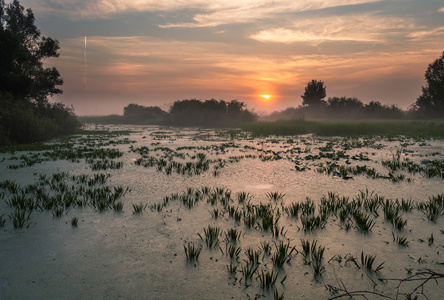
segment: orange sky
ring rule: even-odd
[[[231,1],[175,0],[153,1],[143,0],[129,1],[107,0],[22,0],[21,4],[34,10],[37,25],[42,33],[60,41],[60,58],[46,62],[58,68],[64,79],[63,94],[55,99],[74,107],[78,115],[122,113],[123,107],[131,103],[143,105],[158,105],[165,109],[174,101],[180,99],[238,99],[257,112],[279,110],[302,104],[301,95],[306,84],[313,79],[322,80],[327,87],[327,97],[340,96],[357,97],[365,103],[373,100],[388,104],[395,104],[404,109],[414,102],[420,93],[426,66],[440,56],[444,48],[444,2],[436,0],[415,1],[395,0],[339,0],[263,1],[243,0]],[[271,95],[268,100],[259,95]]]

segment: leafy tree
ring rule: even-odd
[[[230,126],[238,122],[245,122],[254,121],[257,119],[257,115],[247,109],[244,109],[244,103],[233,100],[229,102],[222,100],[218,101],[213,99],[203,101],[195,99],[191,99],[187,100],[179,100],[174,102],[169,111],[170,121],[171,125],[188,126],[217,126]]]
[[[301,96],[303,100],[302,105],[307,106],[320,106],[325,104],[325,101],[323,100],[326,96],[326,88],[324,85],[323,81],[311,80],[313,81],[309,82],[305,88],[305,92]]]
[[[4,0],[0,0],[0,32],[1,40],[0,53],[3,55],[1,61],[3,66],[0,77],[0,90],[10,92],[13,96],[24,97],[35,101],[41,104],[47,102],[47,97],[62,93],[58,86],[62,85],[63,81],[56,67],[48,68],[43,67],[43,60],[47,58],[58,57],[59,44],[58,41],[41,35],[34,23],[35,19],[34,15],[31,9],[26,10],[20,4],[18,0],[14,0],[11,4],[5,5]]]
[[[60,134],[68,134],[73,132],[78,128],[79,123],[75,116],[72,108],[68,108],[60,103],[49,103],[48,96],[62,93],[58,86],[62,85],[63,81],[58,71],[55,67],[50,68],[44,67],[43,62],[46,58],[58,57],[59,42],[50,38],[43,36],[34,24],[35,18],[31,9],[25,10],[18,0],[6,5],[4,0],[0,0],[0,145],[12,142],[24,143],[45,140]]]
[[[163,111],[160,107],[156,106],[150,106],[148,107],[135,104],[130,104],[124,108],[124,121],[128,123],[135,124],[160,124],[164,122],[168,114],[167,112]]]
[[[327,104],[328,104],[327,109],[329,114],[331,114],[335,117],[339,117],[354,118],[358,117],[362,112],[364,105],[361,100],[356,98],[340,97],[334,97],[328,99]]]
[[[444,50],[442,56],[429,65],[425,73],[425,77],[427,84],[422,87],[422,93],[419,97],[414,105],[414,109],[425,115],[436,117],[444,117]]]

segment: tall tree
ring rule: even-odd
[[[429,65],[425,73],[426,85],[422,87],[422,95],[419,96],[414,106],[417,111],[421,112],[426,115],[436,117],[444,117],[444,51],[442,56]]]
[[[58,71],[55,67],[50,68],[44,67],[43,62],[46,58],[58,57],[59,41],[41,35],[34,23],[35,18],[31,9],[25,10],[18,0],[6,5],[4,0],[0,0],[0,146],[9,143],[27,143],[41,141],[63,134],[73,133],[80,125],[72,108],[68,108],[60,103],[50,103],[48,97],[62,92],[59,88],[63,81]]]
[[[25,98],[36,102],[41,105],[46,103],[48,96],[62,93],[58,86],[62,85],[63,81],[58,71],[55,67],[47,68],[43,66],[43,60],[47,58],[58,57],[59,44],[57,40],[43,36],[34,23],[35,19],[34,15],[31,9],[25,10],[18,0],[14,0],[11,4],[8,5],[2,0],[0,2],[0,45],[1,63],[2,67],[0,73],[0,91],[11,93],[14,97]]]
[[[311,80],[313,81],[309,82],[305,88],[305,92],[301,96],[303,100],[302,104],[305,106],[319,106],[323,104],[325,104],[324,98],[326,97],[326,88],[324,85],[323,81]]]

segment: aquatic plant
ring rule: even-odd
[[[258,271],[258,276],[255,278],[259,280],[260,284],[260,286],[264,289],[268,289],[272,287],[274,287],[278,277],[278,273],[274,273],[273,269],[270,273],[268,270],[262,268],[260,274]]]
[[[370,216],[361,211],[357,210],[353,212],[352,215],[355,221],[356,225],[360,231],[367,232],[371,230],[375,224],[375,222],[374,220],[370,218]]]
[[[267,254],[265,255],[269,255],[271,254],[271,250],[272,248],[269,242],[264,241],[260,243],[260,250],[263,251],[264,255]]]
[[[3,218],[4,214],[0,215],[0,228],[5,226],[5,224],[6,220]]]
[[[232,244],[227,242],[226,245],[226,254],[228,254],[231,259],[235,259],[238,260],[241,251],[241,247],[236,246],[236,244]]]
[[[394,228],[396,228],[398,230],[402,230],[406,225],[407,224],[407,220],[404,220],[401,215],[396,215],[391,221],[392,224]]]
[[[317,216],[313,215],[307,215],[303,214],[305,215],[301,215],[300,219],[301,223],[303,229],[307,231],[313,230],[319,228],[323,228],[326,226],[328,217],[324,214],[321,214]]]
[[[285,195],[286,194],[283,194],[279,192],[270,192],[265,195],[271,200],[276,201],[281,201]]]
[[[229,273],[229,274],[233,275],[236,274],[238,266],[239,265],[234,265],[233,262],[230,262],[230,265],[226,265],[227,269]]]
[[[213,227],[210,225],[209,224],[207,228],[204,228],[204,234],[205,238],[204,238],[199,234],[198,234],[201,239],[204,240],[208,248],[218,247],[216,246],[218,246],[220,242],[219,237],[221,230],[219,227]]]
[[[31,211],[26,212],[28,211],[21,209],[16,209],[16,210],[8,215],[9,218],[12,219],[14,228],[16,229],[20,229],[24,227],[26,223],[27,222],[28,222],[31,214]],[[29,224],[25,227],[29,227],[30,223],[28,223]]]
[[[237,199],[239,204],[241,204],[249,202],[253,197],[249,192],[240,192],[236,194]]]
[[[250,264],[257,264],[259,263],[260,251],[261,250],[254,250],[253,248],[249,247],[245,249],[245,254],[247,257],[247,258],[246,262]]]
[[[272,254],[271,259],[274,265],[278,267],[281,267],[284,263],[288,263],[291,260],[293,251],[297,251],[295,247],[290,247],[290,242],[284,243],[283,241],[279,241],[279,243],[274,242],[275,250],[276,251]]]
[[[245,283],[250,280],[252,279],[258,268],[258,265],[256,264],[252,264],[246,263],[245,265],[241,265],[241,270],[239,271],[243,274],[243,278],[245,282]]]
[[[53,214],[53,218],[54,217],[60,218],[63,214],[64,210],[64,207],[63,206],[59,206],[55,208],[52,213]]]
[[[288,215],[289,216],[297,218],[300,210],[301,208],[301,204],[299,203],[292,203],[290,204],[284,208],[285,211]]]
[[[404,247],[408,247],[408,244],[407,237],[403,237],[396,235],[392,232],[393,240],[396,243],[400,246]]]
[[[364,252],[361,252],[361,266],[365,268],[370,271],[378,272],[384,268],[382,265],[386,262],[383,262],[373,269],[373,265],[376,257],[376,255],[364,255]]]
[[[132,204],[133,210],[133,214],[135,214],[142,213],[145,208],[146,208],[146,204],[143,204],[142,202],[138,204]]]
[[[249,228],[252,228],[256,223],[257,218],[256,214],[252,213],[246,213],[244,216],[243,220],[245,225]]]
[[[211,211],[210,212],[211,216],[216,219],[219,217],[222,217],[223,215],[222,211],[217,208],[216,208]]]
[[[274,290],[273,299],[276,300],[283,300],[284,298],[284,294],[282,291],[282,294],[278,294],[280,293],[276,290]]]
[[[197,246],[195,246],[192,242],[188,242],[187,245],[184,245],[184,249],[187,261],[197,261],[202,249],[201,245]]]
[[[119,201],[120,202],[114,202],[112,206],[112,207],[115,212],[121,212],[123,209],[123,203]]]
[[[239,231],[235,228],[231,228],[227,230],[226,235],[227,240],[234,242],[239,241],[242,234],[242,231],[239,230]]]

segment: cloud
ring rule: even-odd
[[[444,13],[444,7],[443,7],[439,9],[439,12]]]
[[[418,41],[423,40],[427,38],[436,38],[444,36],[444,27],[440,27],[436,28],[432,28],[427,30],[420,30],[414,31],[408,34],[408,37],[413,38],[411,39],[416,40]]]
[[[361,4],[382,1],[380,0],[281,0],[268,1],[246,0],[215,0],[211,1],[203,0],[164,0],[160,1],[156,0],[134,0],[130,1],[114,0],[31,0],[23,0],[34,8],[37,7],[41,11],[49,13],[63,14],[73,19],[87,19],[108,18],[113,15],[131,12],[168,12],[185,10],[190,11],[195,11],[193,22],[163,25],[165,27],[209,27],[223,24],[240,23],[250,22],[256,19],[269,18],[274,16],[275,14],[320,9],[340,6]]]
[[[411,20],[394,17],[382,17],[371,14],[357,15],[333,16],[302,19],[292,23],[290,28],[278,28],[263,30],[250,36],[250,38],[263,42],[273,42],[289,44],[296,42],[306,42],[317,43],[325,41],[346,41],[369,42],[383,42],[391,33],[413,28],[415,23]]]
[[[198,13],[193,17],[193,22],[162,25],[159,27],[212,27],[225,24],[248,23],[261,19],[275,18],[278,14],[299,12],[327,8],[376,2],[381,0],[302,0],[298,1],[288,0],[281,0],[279,1],[236,1],[232,3],[229,1],[224,1],[220,4],[209,7],[205,10],[210,12],[202,13]]]

